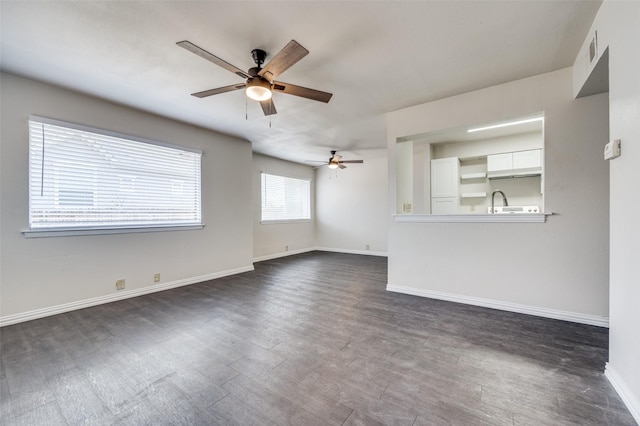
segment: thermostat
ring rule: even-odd
[[[613,159],[619,157],[621,154],[621,141],[620,139],[616,139],[612,141],[605,145],[604,152],[604,159],[607,160]]]

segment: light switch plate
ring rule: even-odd
[[[616,139],[612,141],[605,145],[604,152],[604,159],[607,160],[613,159],[619,157],[621,154],[621,141],[620,139]]]

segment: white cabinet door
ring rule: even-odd
[[[510,170],[513,169],[513,156],[511,152],[507,153],[493,154],[487,156],[487,171],[490,172]]]
[[[431,214],[453,214],[458,213],[459,207],[459,169],[460,165],[458,157],[452,157],[448,158],[438,159],[431,160]]]
[[[524,169],[541,168],[541,149],[534,149],[536,150],[521,151],[513,153],[513,169],[517,170],[520,169]]]
[[[496,154],[491,154],[487,156],[487,173],[489,178],[504,177],[514,177],[519,176],[541,174],[542,154],[542,149],[530,150]]]
[[[431,198],[431,214],[439,215],[450,214],[455,214],[459,212],[459,197],[441,197],[437,198]]]
[[[431,197],[457,197],[459,189],[459,159],[456,157],[452,157],[448,158],[438,159],[431,160]]]

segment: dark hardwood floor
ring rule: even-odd
[[[1,328],[1,423],[15,425],[115,424],[130,425],[317,425],[635,425],[633,419],[602,373],[607,359],[607,329],[386,292],[387,258],[317,252],[257,263],[256,271]]]

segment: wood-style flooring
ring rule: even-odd
[[[1,423],[7,425],[327,425],[635,425],[634,420],[602,373],[607,359],[608,329],[386,292],[387,260],[381,257],[315,252],[256,263],[255,271],[1,328]]]

